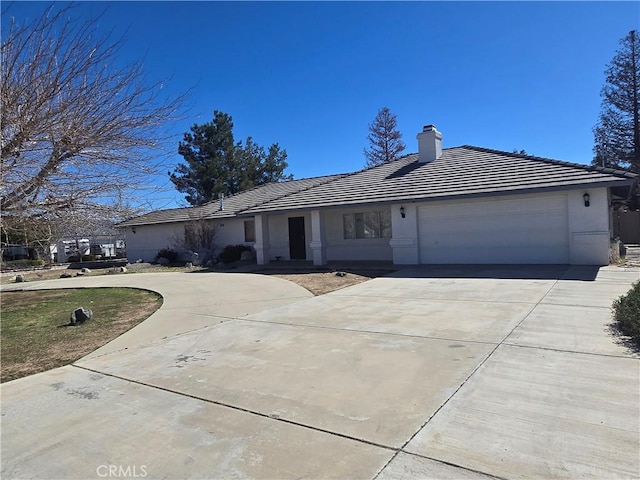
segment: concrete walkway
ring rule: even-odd
[[[109,476],[159,478],[552,478],[627,478],[640,476],[639,451],[640,357],[609,332],[611,302],[640,278],[640,268],[544,267],[452,267],[408,269],[313,299],[277,278],[237,274],[204,274],[196,289],[182,283],[194,274],[178,274],[164,285],[165,304],[153,317],[111,345],[69,366],[2,385],[2,478],[105,478]],[[248,284],[259,302],[269,302],[268,284],[281,296],[243,316],[226,305],[244,305],[253,297],[234,297]],[[121,281],[142,283],[142,275],[132,275]]]
[[[149,345],[166,338],[205,327],[281,305],[312,297],[311,293],[297,285],[279,278],[245,274],[197,273],[151,273],[104,275],[2,285],[2,291],[71,288],[131,287],[155,291],[163,296],[163,305],[151,317],[128,332],[87,356],[88,358],[141,345]]]

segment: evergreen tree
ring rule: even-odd
[[[640,173],[640,113],[639,109],[640,93],[640,39],[636,31],[630,31],[620,42],[621,46],[606,70],[606,82],[601,92],[602,100],[602,107],[598,124],[594,128],[595,147],[593,165],[625,169],[633,172]]]
[[[250,188],[272,182],[291,180],[293,176],[283,174],[288,165],[286,161],[287,155],[276,143],[269,147],[268,153],[249,136],[245,143],[234,142],[232,117],[225,113],[216,110],[212,121],[202,125],[194,124],[179,144],[178,153],[185,159],[185,163],[180,163],[169,175],[177,190],[186,194],[185,199],[192,205],[201,205],[217,198],[220,194],[231,195]]]
[[[397,119],[396,115],[391,113],[388,107],[382,107],[378,112],[373,122],[369,126],[369,133],[367,137],[370,146],[364,149],[364,154],[366,158],[366,167],[371,167],[395,160],[406,147],[401,139],[402,135],[397,129]]]

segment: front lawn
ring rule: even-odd
[[[122,334],[147,318],[161,306],[163,300],[158,294],[145,290],[126,288],[87,288],[9,292],[3,292],[1,299],[0,333],[1,347],[1,381],[4,382],[72,363]],[[91,309],[94,315],[92,319],[81,325],[69,326],[71,312],[80,306]]]

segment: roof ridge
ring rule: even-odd
[[[316,177],[310,177],[298,179],[293,179],[287,180],[282,182],[276,181],[269,182],[261,185],[256,185],[248,189],[237,192],[226,197],[223,199],[228,200],[250,192],[258,190],[271,185],[280,185],[299,181],[308,180],[319,178],[336,176],[336,174],[331,175],[323,175]],[[210,201],[204,204],[198,207],[204,207],[215,203],[220,201],[220,196],[218,198]],[[219,212],[223,210],[218,205],[218,209],[214,213]],[[246,208],[252,208],[258,205],[258,203]],[[237,213],[242,211],[246,209],[239,209],[236,213]],[[283,198],[281,197],[276,197],[276,199]],[[189,207],[182,207],[185,208],[191,208]],[[303,191],[302,189],[297,191]]]
[[[355,174],[381,167],[407,158],[413,155],[417,155],[419,153],[417,152],[413,153],[409,153],[396,158],[386,162],[382,162],[382,163],[376,165],[366,166],[363,168],[359,170],[353,172],[349,172],[347,175]]]
[[[454,148],[464,148],[487,153],[499,154],[519,158],[528,159],[551,164],[573,167],[583,170],[611,174],[628,178],[634,178],[639,175],[627,171],[605,167],[581,164],[565,161],[532,155],[509,152],[483,147],[468,145],[464,145]]]
[[[332,177],[332,178],[324,182],[312,185],[304,189],[299,190],[287,193],[279,197],[271,199],[266,202],[261,202],[238,211],[238,213],[254,208],[260,205],[265,205],[275,201],[280,200],[289,196],[304,192],[320,186],[326,185],[335,181],[362,173],[366,171],[381,167],[406,158],[412,155],[416,155],[416,153],[410,153],[412,154],[407,154],[388,162],[385,162],[381,164],[363,168],[359,170],[342,174],[327,175],[326,177]],[[312,177],[308,179],[321,178],[323,177]]]
[[[323,182],[311,185],[305,188],[286,193],[278,197],[276,197],[265,202],[259,202],[242,209],[238,210],[237,214],[238,213],[254,208],[260,205],[267,204],[271,202],[285,198],[288,196],[300,193],[322,185],[325,185],[349,175],[350,174],[336,174],[332,175],[328,175],[317,177],[312,177],[299,180],[311,180],[321,178],[326,178],[327,180]],[[288,183],[286,182],[273,182],[276,183]]]

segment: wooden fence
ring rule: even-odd
[[[613,211],[613,218],[614,236],[619,237],[622,242],[626,244],[640,244],[640,211]]]

